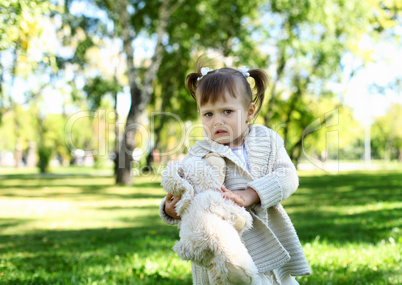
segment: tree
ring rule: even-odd
[[[237,1],[216,1],[200,2],[195,5],[189,1],[180,0],[150,1],[120,1],[88,1],[93,5],[107,13],[108,19],[113,21],[113,34],[104,33],[103,35],[121,40],[123,44],[122,53],[126,59],[128,84],[130,88],[131,104],[119,153],[119,166],[116,178],[117,183],[131,184],[131,178],[130,172],[132,157],[132,152],[135,146],[135,136],[138,126],[138,119],[148,106],[155,89],[155,84],[169,82],[165,78],[172,75],[159,73],[161,78],[155,81],[158,76],[158,71],[161,66],[162,62],[166,63],[170,57],[179,59],[181,63],[180,74],[184,74],[188,68],[191,53],[196,51],[201,45],[203,50],[209,47],[218,49],[226,55],[230,54],[237,37],[241,38],[248,33],[242,28],[242,16],[256,11],[249,7],[257,8],[256,1],[250,1],[241,5],[236,5]],[[134,59],[133,41],[139,37],[153,37],[155,41],[155,47],[151,59]],[[92,21],[88,18],[81,24],[85,31],[102,30],[96,27],[104,26],[104,21]],[[75,1],[68,1],[67,6]],[[168,97],[165,97],[165,102],[169,102]],[[182,56],[177,54],[182,51]],[[163,96],[168,92],[163,92]]]
[[[298,131],[299,135],[297,139],[290,139],[290,126],[301,128],[306,124],[297,124],[306,109],[306,97],[332,97],[337,95],[331,90],[330,83],[346,84],[366,62],[373,60],[370,56],[370,50],[361,50],[358,43],[363,36],[380,37],[380,33],[391,29],[397,25],[400,20],[399,5],[394,0],[386,3],[361,1],[342,1],[334,0],[330,1],[310,0],[301,1],[285,0],[275,0],[267,2],[263,11],[261,27],[257,29],[255,37],[261,39],[257,50],[262,58],[267,58],[268,68],[270,72],[271,83],[268,92],[268,103],[261,113],[264,118],[264,124],[273,126],[284,124],[280,131],[284,137],[287,149],[296,163],[301,152],[302,131]],[[361,59],[359,64],[350,69],[350,64],[345,65],[342,61],[342,56],[349,51]],[[372,29],[375,22],[377,27]]]
[[[392,104],[388,112],[383,116],[375,118],[375,120],[372,126],[372,149],[375,153],[378,158],[382,158],[386,161],[389,161],[393,159],[397,159],[402,161],[402,125],[401,127],[402,119],[402,104]]]
[[[130,16],[128,10],[128,2],[125,0],[117,0],[116,11],[120,17],[119,21],[123,43],[123,50],[126,56],[127,72],[131,96],[131,104],[121,145],[120,151],[118,155],[119,166],[116,177],[116,182],[128,185],[132,180],[131,171],[132,155],[135,145],[135,134],[138,128],[136,125],[140,114],[144,111],[150,100],[151,95],[153,91],[153,82],[155,78],[162,59],[162,53],[163,49],[162,40],[166,33],[167,21],[171,15],[182,2],[173,3],[168,0],[163,0],[159,9],[158,20],[158,25],[156,29],[157,38],[154,52],[149,65],[145,73],[142,86],[140,87],[137,80],[137,70],[134,65],[134,60],[133,56],[134,52],[132,45],[133,38],[130,25]]]
[[[38,92],[27,92],[24,94],[25,99],[22,103],[15,100],[14,87],[16,80],[28,79],[38,74],[39,69],[42,73],[46,73],[50,70],[55,68],[55,63],[54,58],[42,35],[49,23],[50,14],[56,11],[55,7],[52,3],[45,1],[0,1],[1,14],[0,33],[0,58],[4,55],[12,56],[12,63],[4,65],[0,60],[0,124],[5,113],[14,113],[15,121],[15,133],[17,136],[15,147],[15,153],[17,166],[21,164],[25,142],[25,135],[21,130],[26,127],[26,122],[19,123],[19,109],[21,105],[26,105],[35,104],[41,94],[41,91],[50,83],[48,81],[37,80],[37,88],[33,87],[31,89],[38,89]],[[29,149],[33,144],[32,138],[29,138]],[[39,156],[43,157],[44,152],[39,148]],[[37,46],[41,46],[40,53],[37,52]],[[5,80],[6,77],[10,79]]]
[[[167,30],[169,41],[165,47],[162,62],[159,69],[156,84],[157,88],[153,94],[150,110],[157,111],[158,115],[151,118],[155,125],[154,132],[155,141],[151,145],[147,158],[147,168],[151,169],[152,156],[154,148],[158,146],[162,139],[161,132],[170,119],[175,120],[171,115],[166,116],[165,113],[170,113],[178,116],[183,121],[197,119],[196,103],[184,87],[184,79],[189,72],[194,72],[196,59],[201,53],[212,50],[230,60],[234,60],[234,47],[241,41],[247,48],[242,49],[246,53],[250,53],[251,44],[245,45],[251,42],[250,33],[244,21],[250,21],[256,17],[259,6],[256,0],[240,3],[236,1],[203,1],[194,6],[191,2],[185,2],[176,11],[169,20]],[[217,64],[216,68],[223,64],[218,58],[211,58],[210,64]],[[183,146],[179,151],[185,151]],[[209,56],[215,56],[211,52]]]
[[[0,0],[0,7],[1,11],[0,16],[0,124],[2,118],[5,113],[14,110],[17,105],[11,93],[15,80],[16,76],[25,76],[40,65],[40,62],[49,62],[49,55],[44,55],[39,62],[31,59],[29,53],[32,45],[42,34],[45,22],[44,20],[56,7],[50,3],[45,1],[33,0],[12,1]],[[11,54],[13,59],[11,66],[3,66],[2,57],[6,54]],[[6,73],[12,79],[9,81],[5,81]],[[27,98],[27,102],[33,98]]]

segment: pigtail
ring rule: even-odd
[[[196,100],[196,90],[199,84],[199,80],[197,79],[202,76],[201,72],[201,68],[204,67],[211,67],[215,66],[215,62],[214,59],[209,58],[206,54],[202,54],[197,60],[196,65],[196,72],[188,74],[185,80],[185,85],[186,89],[190,92],[191,96]]]
[[[185,80],[185,85],[186,89],[190,92],[191,96],[196,100],[196,89],[198,85],[198,80],[197,80],[201,75],[201,73],[192,73],[188,74]]]
[[[253,101],[256,105],[255,118],[258,114],[261,109],[264,100],[265,94],[266,88],[267,90],[269,80],[267,74],[264,70],[260,69],[252,69],[248,71],[248,72],[255,82],[253,90],[255,94],[253,100]]]

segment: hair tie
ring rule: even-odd
[[[207,67],[203,67],[202,66],[201,71],[202,76],[198,77],[197,80],[198,81],[199,81],[206,75],[210,72],[214,70]]]
[[[248,72],[249,70],[250,69],[245,66],[243,66],[236,69],[238,70],[238,71],[242,73],[245,78],[246,76],[246,78],[250,76],[249,72]]]
[[[243,76],[247,78],[248,77],[250,76],[249,71],[248,73],[249,69],[247,66],[244,66],[237,68],[237,70],[244,75]],[[198,81],[199,81],[206,75],[210,72],[214,70],[207,67],[202,67],[200,73],[201,71],[202,76],[198,77],[197,80]]]

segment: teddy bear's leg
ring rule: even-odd
[[[247,211],[247,210],[243,208],[236,205],[235,206],[235,210],[232,210],[236,218],[233,222],[233,225],[238,232],[241,233],[248,230],[252,228],[252,219],[251,215]]]
[[[182,260],[188,260],[194,262],[199,265],[205,267],[206,267],[210,266],[214,257],[214,253],[209,249],[204,247],[196,246],[194,246],[194,241],[188,240],[183,240],[176,242],[176,243],[173,247],[173,249],[178,255]]]
[[[210,224],[209,233],[214,240],[213,243],[215,246],[215,258],[210,272],[216,272],[215,280],[220,280],[232,284],[251,284],[258,273],[258,271],[250,255],[242,242],[238,233],[230,223],[221,219],[215,217],[213,223]]]
[[[235,220],[233,225],[238,232],[241,232],[244,228],[246,224],[246,219],[244,217],[240,216],[238,216],[236,220]]]

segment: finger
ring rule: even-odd
[[[227,199],[229,199],[233,201],[237,204],[241,206],[245,205],[244,204],[244,202],[242,198],[237,195],[233,195],[232,193],[223,193],[222,196],[223,197]]]
[[[225,193],[220,194],[223,195],[221,196],[227,199],[235,200],[234,199],[234,195],[231,195],[233,194],[229,192],[225,192]]]
[[[173,201],[172,199],[172,204],[175,205],[179,200],[180,202],[181,196],[176,196],[178,197],[174,197]]]
[[[170,193],[168,193],[166,197],[166,201],[168,201],[172,200],[173,195]]]
[[[221,192],[221,196],[224,198],[229,198],[229,194],[226,192],[222,193]]]
[[[244,201],[240,198],[239,197],[235,197],[234,202],[239,205],[242,206],[244,205]]]
[[[226,187],[222,185],[221,188],[222,192],[232,192],[226,188]]]

